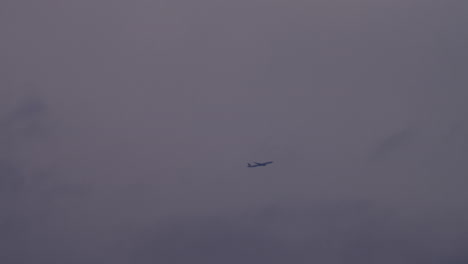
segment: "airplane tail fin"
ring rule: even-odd
[[[253,166],[249,163],[248,162],[248,167],[252,167]]]

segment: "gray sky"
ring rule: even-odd
[[[319,0],[155,1],[143,0],[21,1],[5,0],[0,5],[0,263],[26,263],[143,263],[246,263],[323,263],[328,264],[351,263],[444,263],[455,264],[468,262],[467,158],[468,154],[467,88],[468,50],[468,2],[451,0]],[[246,162],[274,160],[268,167],[246,168]]]

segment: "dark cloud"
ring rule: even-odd
[[[3,146],[3,148],[0,155],[6,155],[7,151],[10,155],[15,155],[11,152],[13,151],[29,141],[34,140],[47,134],[47,131],[51,132],[50,126],[52,125],[51,120],[48,115],[47,106],[43,100],[38,96],[29,96],[18,101],[3,113],[0,116],[0,141]]]
[[[32,130],[39,125],[44,118],[45,113],[44,112],[45,107],[43,102],[38,99],[28,100],[15,106],[9,111],[1,116],[0,117],[0,143],[2,147],[0,151],[0,189],[4,192],[16,192],[25,184],[25,177],[23,171],[24,164],[19,163],[16,151],[22,143],[28,140],[30,136],[24,130]]]
[[[0,161],[0,192],[4,193],[5,192],[15,192],[22,187],[24,183],[24,179],[21,176],[21,174],[18,167],[14,165],[10,162],[3,160],[4,161]]]
[[[371,154],[371,160],[380,160],[392,157],[393,158],[403,155],[402,159],[403,158],[409,158],[405,155],[411,155],[411,151],[407,151],[411,148],[411,144],[416,144],[418,139],[420,139],[421,135],[420,132],[413,128],[406,128],[404,129],[386,137],[386,138],[380,141],[374,149]]]
[[[1,235],[0,240],[0,263],[25,263],[30,262],[47,263],[54,262],[56,258],[39,254],[51,246],[60,247],[59,241],[49,237],[49,232],[57,229],[56,224],[60,225],[60,218],[66,217],[67,207],[75,205],[78,197],[83,197],[89,189],[83,185],[71,183],[57,177],[57,173],[51,170],[47,163],[38,165],[31,161],[40,160],[44,162],[51,162],[27,152],[34,150],[33,146],[38,144],[42,149],[46,146],[43,135],[54,132],[50,126],[47,104],[39,97],[35,96],[20,100],[1,116],[0,129],[0,140],[2,147],[0,151],[0,231]]]
[[[281,208],[253,211],[248,213],[200,218],[184,218],[162,225],[161,229],[148,232],[145,244],[136,250],[138,263],[164,262],[169,263],[220,263],[282,263],[286,262],[303,263],[319,262],[324,263],[340,263],[344,262],[359,263],[438,263],[467,255],[461,249],[465,239],[463,235],[450,238],[439,236],[450,229],[432,221],[423,223],[409,219],[397,211],[366,202],[354,202],[345,201],[327,205],[319,205],[314,208]],[[464,232],[468,231],[468,226],[464,225]]]
[[[45,103],[39,97],[35,96],[30,96],[20,102],[11,112],[6,114],[3,121],[4,125],[12,125],[13,123],[20,122],[24,120],[27,121],[31,121],[35,119],[40,118],[41,115],[45,114],[47,107]]]

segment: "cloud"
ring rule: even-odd
[[[466,131],[457,130],[443,140],[436,136],[440,125],[466,113],[466,69],[464,32],[467,18],[463,1],[351,1],[347,0],[289,1],[112,1],[97,1],[65,1],[60,6],[51,1],[31,1],[26,9],[22,1],[12,1],[2,9],[2,68],[7,76],[1,80],[0,99],[0,208],[0,263],[8,263],[227,263],[447,263],[465,260],[466,206]],[[275,165],[264,170],[246,170],[245,161],[274,159]],[[20,90],[33,88],[38,93],[19,98]],[[427,126],[401,126],[420,121]],[[65,125],[55,127],[55,118]]]
[[[0,170],[0,235],[0,262],[8,264],[13,263],[25,263],[45,261],[49,263],[54,262],[53,258],[42,257],[38,252],[52,245],[59,247],[61,246],[47,236],[55,237],[62,232],[50,233],[60,227],[60,219],[66,217],[67,207],[77,205],[77,197],[83,197],[89,189],[84,184],[69,183],[66,179],[60,178],[56,172],[40,168],[33,162],[39,158],[30,152],[34,145],[44,148],[44,143],[41,136],[51,132],[47,103],[40,96],[31,96],[24,99],[0,115]]]
[[[46,119],[46,104],[38,97],[28,97],[12,108],[6,114],[0,115],[0,142],[2,146],[0,153],[0,192],[15,192],[24,186],[27,176],[24,172],[28,165],[21,162],[18,156],[20,149],[23,145],[28,143],[30,139],[44,132]]]
[[[419,131],[413,128],[406,128],[392,134],[388,135],[384,138],[380,140],[372,151],[370,156],[372,160],[384,160],[390,158],[395,158],[395,155],[404,153],[406,154],[411,145],[415,143],[420,135]]]
[[[12,192],[16,191],[22,187],[24,182],[22,178],[22,176],[18,167],[12,164],[12,163],[5,160],[0,160],[0,193],[8,192]]]
[[[0,116],[0,127],[1,131],[0,137],[9,138],[6,140],[14,140],[22,136],[30,136],[34,137],[43,134],[45,129],[44,125],[46,124],[47,110],[47,104],[38,96],[29,96],[20,101],[15,107],[2,116]]]
[[[137,257],[135,261],[139,263],[247,263],[342,263],[440,263],[450,259],[457,255],[468,257],[461,249],[464,241],[463,237],[450,237],[436,236],[446,232],[450,229],[433,219],[410,219],[394,209],[386,208],[369,202],[355,201],[342,201],[308,208],[283,208],[279,207],[259,209],[245,213],[207,216],[200,218],[181,218],[157,227],[146,235],[146,242],[134,252]],[[468,226],[464,224],[464,230],[468,232]]]

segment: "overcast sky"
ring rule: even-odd
[[[17,1],[3,0],[0,4],[0,258],[2,264],[32,263],[103,264],[151,263],[172,264],[278,264],[283,263],[365,264],[468,263],[468,224],[468,85],[468,2],[452,0],[144,0]],[[275,161],[266,167],[246,168],[247,162]]]

